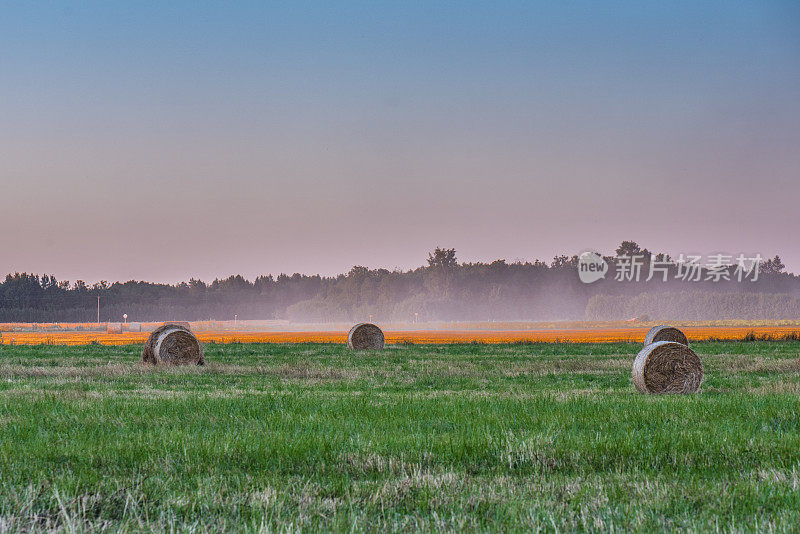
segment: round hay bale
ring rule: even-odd
[[[144,345],[142,355],[143,362],[153,364],[157,363],[154,352],[155,345],[160,334],[171,328],[182,328],[188,331],[188,328],[181,325],[169,323],[164,323],[163,325],[153,330]]]
[[[162,326],[180,326],[186,329],[187,330],[191,331],[191,327],[189,322],[187,321],[165,321]]]
[[[384,348],[385,342],[384,334],[380,328],[373,324],[369,323],[359,323],[352,327],[348,334],[347,343],[349,348],[356,350],[380,350]]]
[[[682,331],[674,327],[664,325],[660,325],[650,329],[645,337],[644,344],[646,346],[659,341],[667,341],[676,342],[688,346],[688,339]]]
[[[177,325],[166,324],[152,332],[144,346],[142,354],[142,362],[153,364],[185,365],[189,364],[204,365],[204,357],[199,341],[187,328]]]
[[[683,394],[696,393],[699,389],[703,379],[703,368],[702,363],[698,355],[686,345],[680,343],[668,341],[658,341],[644,347],[637,355],[633,365],[632,376],[635,387],[642,393],[661,394]]]

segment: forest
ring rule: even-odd
[[[333,277],[298,274],[263,275],[251,281],[237,274],[208,283],[195,279],[172,285],[140,281],[87,283],[57,280],[52,274],[10,273],[0,285],[0,322],[92,322],[97,319],[98,297],[101,322],[121,321],[124,313],[130,321],[199,320],[278,319],[301,323],[349,322],[369,319],[380,322],[487,321],[623,320],[636,317],[653,320],[782,319],[800,317],[800,276],[788,273],[778,255],[760,262],[755,276],[738,281],[734,264],[716,270],[701,268],[696,281],[681,278],[682,265],[665,254],[651,252],[632,241],[623,241],[612,256],[603,256],[609,267],[607,277],[590,284],[581,282],[578,275],[579,255],[560,255],[549,261],[459,263],[455,249],[437,248],[429,254],[425,265],[406,271],[353,267],[349,272]],[[629,257],[642,257],[642,279],[618,280],[614,275]],[[648,281],[647,273],[656,262],[664,272]]]

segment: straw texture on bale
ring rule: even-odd
[[[686,345],[680,343],[668,341],[658,341],[644,347],[637,355],[633,365],[632,376],[635,387],[642,393],[661,394],[683,394],[696,393],[699,389],[703,379],[703,368],[702,363],[698,355]]]
[[[348,334],[347,343],[349,348],[356,350],[379,350],[384,348],[385,342],[384,334],[380,328],[373,324],[369,323],[361,323],[352,327]]]
[[[179,326],[184,328],[189,331],[191,331],[190,323],[187,321],[168,321],[162,324],[162,326]]]
[[[107,323],[107,333],[122,333],[123,329],[122,323]]]
[[[688,346],[688,340],[684,333],[677,328],[663,325],[653,327],[649,330],[645,338],[644,345],[646,346],[659,341],[670,341],[680,343]]]
[[[142,356],[143,363],[159,364],[182,365],[192,364],[201,365],[205,363],[201,346],[196,337],[186,328],[180,325],[166,324],[153,331],[144,345]]]

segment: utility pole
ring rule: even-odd
[[[97,298],[97,322],[99,325],[100,321],[100,295],[98,295]]]

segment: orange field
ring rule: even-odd
[[[387,343],[471,343],[570,342],[589,342],[642,341],[650,325],[645,326],[576,328],[545,328],[534,330],[385,330]],[[0,344],[22,344],[81,345],[95,343],[107,345],[118,345],[144,342],[148,338],[149,332],[128,332],[112,333],[96,330],[92,331],[0,331]],[[347,334],[346,330],[324,331],[207,331],[197,330],[196,334],[201,342],[226,343],[345,343]],[[760,336],[779,338],[800,331],[798,326],[762,326],[681,326],[690,340],[723,339],[740,339],[750,333]]]

